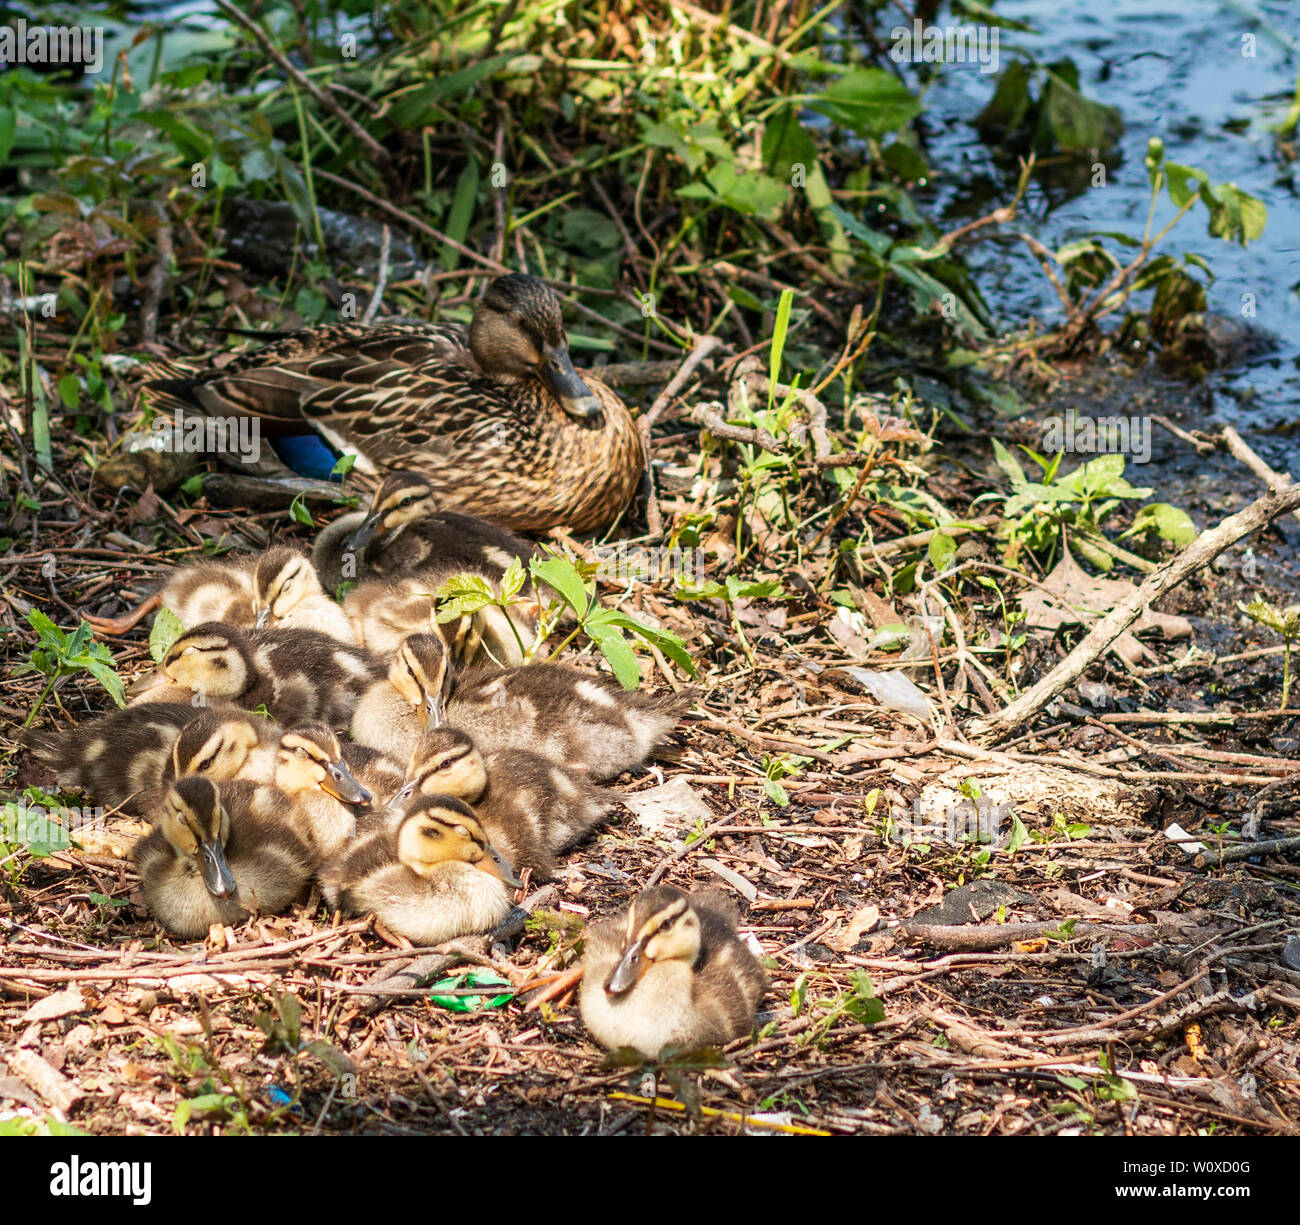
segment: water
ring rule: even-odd
[[[1207,0],[1002,0],[997,13],[1034,24],[1037,34],[1000,31],[1000,71],[1022,46],[1041,64],[1069,57],[1076,63],[1084,95],[1121,109],[1125,124],[1118,164],[1111,158],[1107,185],[1065,199],[1035,183],[1013,228],[1033,233],[1049,250],[1094,231],[1119,231],[1140,239],[1150,203],[1144,157],[1150,136],[1162,138],[1168,160],[1203,168],[1215,184],[1230,180],[1267,204],[1269,218],[1262,238],[1245,248],[1208,236],[1205,209],[1198,203],[1156,250],[1179,256],[1193,251],[1207,258],[1216,278],[1208,290],[1208,311],[1241,318],[1243,295],[1254,295],[1255,324],[1277,337],[1276,350],[1210,379],[1213,416],[1233,423],[1274,466],[1296,468],[1294,437],[1278,436],[1278,428],[1300,426],[1300,214],[1296,206],[1298,166],[1278,156],[1268,124],[1280,120],[1294,94],[1297,70],[1295,6],[1285,0],[1249,4]],[[936,201],[949,226],[985,213],[1011,197],[1016,171],[997,164],[968,122],[990,98],[993,78],[970,66],[948,66],[926,100],[931,161],[940,173]],[[1001,325],[1020,327],[1032,316],[1054,326],[1063,317],[1056,295],[1026,246],[1018,241],[983,242],[962,250]],[[1176,211],[1163,191],[1153,233]],[[1243,34],[1256,36],[1255,58],[1242,56]]]

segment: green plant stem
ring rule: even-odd
[[[29,713],[23,725],[24,729],[29,728],[40,710],[44,701],[48,696],[59,678],[60,673],[54,673],[37,699],[35,704]]]

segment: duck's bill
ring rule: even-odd
[[[442,726],[446,723],[445,700],[441,693],[426,695],[425,699],[419,708],[419,718],[422,726],[428,728],[437,728]]]
[[[382,526],[382,515],[376,514],[368,517],[355,532],[348,537],[344,546],[346,552],[358,552],[366,547],[380,533]]]
[[[644,941],[639,940],[627,948],[606,981],[604,988],[607,994],[617,996],[625,993],[634,987],[642,974],[645,962],[644,951]]]
[[[137,679],[127,687],[126,694],[134,704],[141,701],[145,696],[157,692],[158,700],[164,700],[161,691],[176,688],[176,684],[163,669],[159,667]]]
[[[270,619],[271,611],[269,606],[261,608],[258,612],[255,623],[255,627],[260,629],[265,627]]]
[[[326,777],[321,786],[322,790],[343,803],[356,804],[370,804],[374,798],[371,792],[356,780],[344,762],[331,763],[327,768]]]
[[[476,864],[480,869],[498,878],[512,888],[519,888],[522,883],[516,876],[511,865],[500,852],[490,845],[485,848],[486,854]]]
[[[200,862],[202,877],[206,888],[211,895],[218,898],[231,897],[236,891],[236,884],[220,842],[202,842],[200,850]]]
[[[587,420],[601,414],[601,403],[574,369],[566,347],[552,352],[539,368],[539,374],[544,384],[569,415],[580,420]]]

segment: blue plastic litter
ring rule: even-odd
[[[281,460],[298,474],[309,478],[342,480],[337,476],[330,477],[338,457],[317,434],[277,437],[270,440],[275,451]]]

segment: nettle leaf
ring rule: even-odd
[[[602,618],[609,624],[618,626],[639,636],[652,644],[693,678],[699,674],[684,641],[669,631],[647,625],[619,610],[606,610]]]
[[[160,664],[173,643],[184,633],[184,627],[179,617],[170,609],[163,607],[157,611],[149,637],[149,651],[154,662]]]
[[[516,557],[511,560],[500,581],[500,586],[502,597],[507,602],[512,601],[522,588],[525,580],[525,573],[520,559]]]
[[[461,573],[450,577],[434,595],[440,604],[436,622],[443,624],[474,613],[496,602],[496,594],[486,579],[477,574]]]
[[[621,685],[628,690],[635,689],[641,681],[640,668],[635,654],[620,629],[603,618],[602,614],[598,613],[587,621],[585,628],[587,633],[600,649],[609,663]]]
[[[1132,525],[1121,535],[1120,540],[1135,535],[1145,535],[1153,532],[1161,539],[1182,548],[1194,542],[1199,534],[1194,522],[1184,510],[1167,503],[1156,503],[1141,508],[1135,516]]]
[[[108,659],[98,658],[89,659],[84,666],[106,690],[117,706],[122,709],[126,704],[123,682],[116,672],[109,655]],[[109,654],[105,649],[105,655]]]
[[[553,557],[541,560],[530,559],[529,567],[534,580],[550,586],[580,619],[585,617],[591,605],[591,589],[571,561],[565,557]]]

